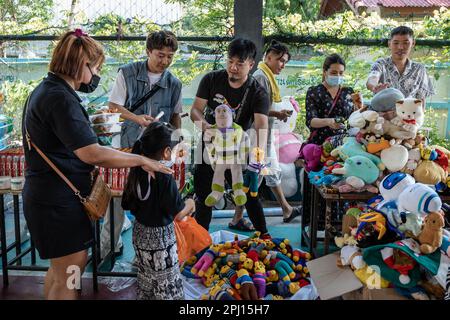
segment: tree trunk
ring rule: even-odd
[[[68,18],[68,29],[70,30],[72,29],[73,21],[75,13],[75,9],[78,2],[78,0],[72,0],[71,5],[71,6]]]

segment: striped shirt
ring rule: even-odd
[[[391,57],[378,59],[372,66],[371,73],[379,74],[379,83],[389,83],[391,87],[393,87],[399,90],[407,97],[411,97],[419,99],[423,99],[436,93],[435,92],[433,85],[424,65],[420,63],[415,62],[408,59],[403,74],[400,74]]]

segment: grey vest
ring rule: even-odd
[[[147,114],[155,117],[160,111],[164,111],[164,114],[160,121],[169,122],[173,115],[174,109],[180,98],[182,85],[180,80],[175,77],[166,69],[159,81],[155,85],[162,87],[148,100],[144,104],[134,111],[135,115]],[[127,90],[127,94],[124,107],[128,109],[138,100],[151,90],[148,75],[147,60],[128,64],[119,68],[123,73]],[[134,122],[125,119],[121,129],[121,147],[124,148],[132,147],[137,139],[141,131],[141,127]]]

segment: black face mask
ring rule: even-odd
[[[79,88],[78,90],[79,92],[88,93],[95,91],[98,86],[101,79],[102,78],[97,75],[93,74],[89,66],[88,64],[88,67],[90,71],[92,76],[90,81],[88,84],[82,83],[81,83]]]

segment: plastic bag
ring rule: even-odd
[[[183,220],[179,221],[174,221],[175,231],[177,242],[178,255],[180,264],[182,263],[206,247],[208,247],[212,244],[212,240],[209,232],[200,225],[197,222],[193,217],[189,216]]]

